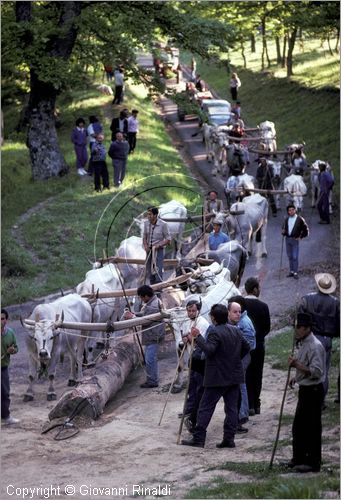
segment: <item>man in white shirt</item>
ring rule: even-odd
[[[127,137],[129,145],[129,153],[133,153],[136,147],[136,137],[139,130],[139,122],[137,118],[139,111],[135,109],[132,110],[132,114],[128,119],[128,137]]]
[[[124,80],[123,69],[124,68],[120,67],[119,68],[115,70],[114,74],[115,84],[115,93],[114,97],[113,104],[121,104],[123,101],[123,94]]]

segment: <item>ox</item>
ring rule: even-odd
[[[311,194],[312,202],[311,206],[314,208],[319,198],[319,191],[320,187],[319,182],[319,172],[320,174],[319,166],[322,162],[326,165],[326,169],[334,178],[330,164],[325,161],[317,160],[311,164],[310,183],[311,181]],[[332,191],[330,191],[329,196],[329,211],[330,215],[333,211],[332,208]]]
[[[61,321],[69,322],[90,323],[92,314],[91,307],[88,301],[76,294],[71,294],[60,298],[51,303],[38,305],[34,309],[29,319],[23,322],[24,326],[33,332],[26,339],[29,355],[29,385],[24,398],[25,402],[34,399],[33,383],[37,373],[42,374],[47,372],[50,383],[47,394],[47,400],[56,400],[54,385],[56,367],[61,355],[68,351],[70,359],[70,369],[69,386],[75,385],[77,380],[82,379],[82,360],[84,348],[90,332],[60,329]]]
[[[266,244],[266,232],[268,216],[268,201],[262,196],[258,194],[253,194],[244,198],[242,202],[234,203],[230,208],[230,214],[225,220],[228,232],[233,239],[237,239],[243,247],[247,249],[249,255],[252,255],[252,244],[253,236],[256,236],[256,242],[260,242],[262,245],[262,257],[267,257]]]
[[[236,176],[230,176],[227,180],[225,189],[225,193],[227,201],[227,207],[229,208],[231,204],[235,203],[237,201],[241,201],[245,193],[248,189],[253,189],[255,186],[255,181],[254,177],[248,174],[244,173],[244,174]]]
[[[111,87],[105,84],[102,84],[98,86],[97,89],[98,90],[103,94],[109,96],[113,95],[113,91]]]
[[[132,258],[146,260],[146,253],[143,247],[142,242],[142,238],[135,236],[131,236],[121,242],[119,247],[116,252],[116,256],[121,258],[130,259]],[[117,265],[121,273],[125,288],[136,288],[142,283],[145,267],[141,265],[135,264],[121,263]]]
[[[214,164],[212,171],[212,175],[215,176],[222,171],[222,175],[225,176],[227,175],[226,150],[229,144],[227,136],[229,132],[230,128],[226,126],[216,126],[211,129],[211,141]]]
[[[282,178],[283,174],[282,166],[286,163],[275,160],[268,160],[267,163],[271,168],[272,166],[273,173],[272,182],[274,190],[280,190],[283,180]],[[280,209],[280,194],[275,194],[274,197],[277,209]]]
[[[230,279],[238,286],[239,286],[245,267],[247,257],[247,253],[244,247],[236,240],[231,240],[230,242],[224,243],[220,245],[216,251],[209,251],[204,253],[197,256],[197,258],[203,257],[209,259],[214,259],[215,262],[222,263],[229,270],[230,274]]]
[[[304,149],[305,143],[293,143],[286,146],[286,153],[284,159],[288,166],[289,166],[291,170],[290,174],[293,170],[302,175],[303,175],[308,166],[307,164],[306,157],[304,153]]]
[[[229,176],[236,176],[240,175],[244,172],[248,159],[248,149],[241,144],[234,143],[230,143],[226,148],[226,157],[227,165],[229,169]]]
[[[300,212],[303,208],[303,197],[307,192],[307,188],[305,184],[301,175],[297,174],[292,174],[285,178],[283,184],[283,188],[289,193],[286,196],[287,203],[293,203]]]
[[[259,149],[266,151],[275,152],[277,149],[276,136],[276,132],[274,123],[270,121],[265,121],[259,124],[259,128],[261,136],[261,141],[259,145]]]

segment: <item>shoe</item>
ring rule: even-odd
[[[298,280],[299,278],[298,273],[294,273],[293,275],[294,279]]]
[[[182,445],[196,447],[204,448],[204,444],[206,443],[200,441],[196,441],[193,437],[191,440],[182,440],[181,443]]]
[[[140,388],[154,388],[158,387],[158,384],[154,384],[149,382],[146,382],[142,384],[141,383]]]
[[[249,419],[246,417],[239,419],[239,425],[241,426],[246,423],[247,423]]]
[[[239,434],[243,434],[248,432],[248,429],[243,427],[240,424],[237,428],[236,433]]]
[[[7,425],[11,425],[16,424],[20,422],[20,420],[15,418],[11,416],[10,416],[6,418],[1,420],[3,424]]]
[[[338,399],[334,399],[334,403],[339,404],[340,404],[340,398],[336,398]]]
[[[303,473],[316,472],[320,472],[320,467],[314,467],[309,465],[303,464],[299,465],[297,465],[293,467],[293,471],[296,472]]]
[[[101,192],[101,189],[95,189],[93,190],[99,193]]]
[[[258,415],[262,412],[260,412],[260,407],[256,407],[258,408],[255,408],[255,414]]]
[[[317,224],[329,224],[329,222],[323,220],[321,220],[317,222],[319,223]]]
[[[292,469],[298,465],[292,460],[288,461],[290,462],[280,462],[279,465],[287,468]]]
[[[80,169],[82,170],[83,175],[88,175],[88,173],[84,168]]]
[[[295,275],[293,274],[295,273],[291,272],[287,275],[288,279],[289,277],[293,277]]]
[[[251,408],[249,408],[249,416],[254,416],[256,414],[255,409]]]
[[[195,423],[191,420],[190,416],[186,416],[184,419],[184,424],[189,433],[193,434],[195,427]]]
[[[219,448],[235,448],[235,443],[233,439],[222,439],[224,440],[220,443],[216,444],[216,447]]]
[[[77,169],[77,171],[78,175],[83,176],[84,175],[83,170],[84,169]]]

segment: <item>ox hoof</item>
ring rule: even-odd
[[[77,384],[75,380],[69,380],[68,382],[68,386],[71,387],[77,386],[75,385]]]
[[[55,393],[50,393],[48,394],[47,395],[47,401],[52,401],[57,399],[57,397]]]
[[[267,253],[262,253],[261,257],[263,258],[267,258]]]
[[[25,394],[23,398],[23,401],[26,402],[32,401],[34,398],[35,397],[31,394]]]

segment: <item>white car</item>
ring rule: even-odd
[[[236,116],[231,112],[231,105],[228,101],[224,100],[210,99],[204,99],[201,104],[201,109],[206,115],[208,124],[212,125],[216,125],[231,124]]]

